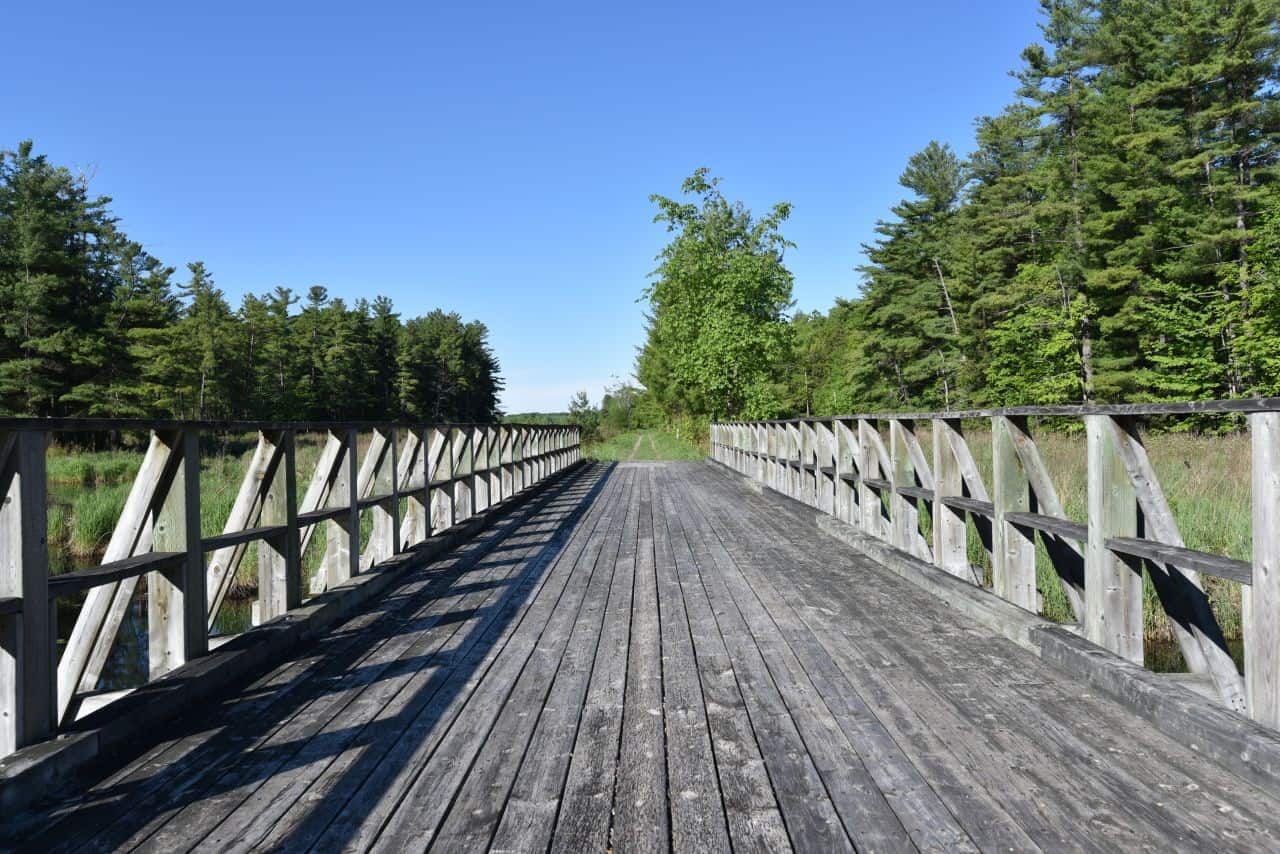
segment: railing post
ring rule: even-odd
[[[880,467],[874,445],[876,430],[876,426],[866,419],[858,419],[858,442],[861,453],[859,468],[861,475],[858,485],[859,501],[862,515],[861,526],[863,533],[878,539],[885,539],[885,531],[883,523],[883,509],[881,496],[870,486],[866,485],[866,480],[879,474]]]
[[[1134,537],[1137,533],[1137,500],[1131,481],[1118,452],[1114,433],[1117,427],[1109,415],[1086,415],[1088,466],[1088,538],[1085,563],[1085,638],[1139,665],[1143,660],[1142,602],[1142,577],[1106,547],[1106,541],[1113,537]]]
[[[816,456],[815,476],[818,486],[817,508],[828,515],[835,515],[835,497],[836,487],[834,422],[815,422],[814,426],[817,439],[815,444]]]
[[[758,423],[753,426],[754,448],[758,454],[755,459],[756,473],[756,479],[763,484],[768,483],[769,463],[767,458],[768,452],[768,434],[766,425]]]
[[[430,497],[428,455],[428,449],[425,430],[418,426],[409,427],[407,432],[410,448],[406,449],[405,476],[402,486],[407,490],[406,501],[406,518],[404,525],[408,542],[401,545],[415,545],[421,543],[429,536],[430,526],[429,517]]]
[[[486,428],[472,426],[469,430],[471,438],[471,496],[472,500],[471,515],[479,513],[486,509],[489,505],[488,440]]]
[[[814,424],[808,420],[799,422],[796,434],[797,454],[799,465],[797,470],[798,482],[796,497],[811,507],[817,507],[817,473],[809,467],[816,462],[816,436]]]
[[[398,461],[398,433],[393,427],[374,427],[370,451],[372,455],[376,447],[377,459],[372,461],[373,468],[369,475],[369,486],[368,491],[371,496],[391,496],[371,506],[372,526],[369,544],[370,566],[375,565],[389,558],[399,551],[399,494],[397,481]]]
[[[1274,729],[1280,729],[1280,413],[1268,412],[1249,415],[1252,451],[1252,586],[1242,586],[1243,600],[1246,698],[1250,716],[1256,721]]]
[[[300,533],[297,526],[296,442],[293,430],[262,431],[260,441],[267,448],[278,448],[278,462],[272,471],[263,496],[261,523],[265,526],[284,526],[282,534],[264,538],[259,545],[258,557],[259,590],[256,622],[264,622],[301,605],[301,558]]]
[[[326,532],[326,548],[323,566],[327,581],[326,588],[331,589],[358,574],[360,570],[360,514],[358,502],[358,466],[357,462],[358,432],[354,429],[345,429],[340,437],[341,444],[341,457],[329,498],[329,505],[336,508],[345,506],[347,510],[343,516],[328,521]]]
[[[834,428],[836,477],[835,490],[835,514],[839,519],[860,528],[856,487],[844,478],[845,475],[857,475],[858,471],[855,462],[859,456],[858,445],[853,432],[855,428],[842,421],[837,421],[832,423]]]
[[[530,448],[532,431],[530,427],[522,427],[517,440],[517,454],[518,462],[517,473],[520,492],[528,488],[533,482],[532,477],[533,465],[529,458],[533,455]]]
[[[19,431],[0,435],[0,596],[20,600],[20,610],[0,614],[0,756],[52,735],[56,724],[56,632],[48,589],[48,557],[46,537],[46,436],[43,432]]]
[[[993,464],[992,498],[995,514],[993,522],[993,586],[996,593],[1016,605],[1032,612],[1038,612],[1034,542],[1030,535],[1005,520],[1006,513],[1030,511],[1030,493],[1029,484],[1020,462],[1014,440],[1015,430],[1021,432],[1022,428],[1003,416],[994,416],[992,420]]]
[[[784,486],[785,494],[798,499],[800,491],[799,469],[791,463],[794,461],[798,461],[800,457],[799,446],[799,431],[794,423],[789,422],[783,425],[782,433],[784,444],[783,456],[785,460],[784,475],[785,481]]]
[[[963,497],[964,484],[963,473],[954,448],[954,439],[962,435],[962,425],[958,419],[935,418],[932,422],[934,493],[932,521],[935,565],[950,574],[967,579],[971,577],[967,554],[967,527],[965,514],[946,505],[943,500],[948,497]]]
[[[452,428],[450,432],[451,437],[450,448],[452,455],[453,479],[452,489],[453,493],[453,515],[455,524],[464,521],[472,515],[472,495],[470,481],[473,473],[471,439],[469,431],[459,428]]]
[[[542,450],[541,443],[541,427],[535,426],[530,428],[527,438],[527,449],[530,460],[529,464],[528,485],[532,486],[541,480],[542,462],[540,455]]]
[[[428,468],[427,472],[428,484],[431,488],[429,496],[429,505],[431,509],[429,528],[430,533],[434,534],[447,529],[454,524],[453,491],[451,482],[453,475],[453,456],[450,444],[450,433],[448,428],[431,427],[428,431]]]
[[[907,433],[913,428],[913,422],[894,418],[890,422],[890,458],[892,471],[888,474],[894,488],[891,494],[893,545],[907,553],[917,554],[916,543],[919,532],[918,509],[914,498],[899,493],[898,486],[915,486],[915,469],[907,445],[908,440]]]
[[[200,529],[200,471],[198,430],[190,429],[157,434],[170,450],[170,459],[176,458],[176,468],[153,524],[152,550],[159,552],[181,552],[185,554],[183,562],[171,570],[150,572],[148,582],[149,671],[151,680],[207,652],[206,595],[205,568]]]
[[[514,450],[515,429],[501,424],[497,429],[499,434],[501,474],[500,492],[499,496],[500,500],[505,500],[516,492],[515,481]]]
[[[500,427],[493,426],[486,428],[487,440],[487,458],[489,485],[489,495],[488,502],[489,506],[497,505],[503,498],[502,455],[502,432]]]

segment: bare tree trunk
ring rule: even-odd
[[[950,317],[953,332],[958,339],[959,335],[959,330],[956,316],[945,279],[938,259],[935,256],[932,261],[940,283],[941,290],[946,308]]]

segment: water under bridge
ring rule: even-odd
[[[1164,407],[928,414],[712,425],[710,461],[604,463],[581,460],[576,429],[513,425],[298,425],[13,421],[0,425],[5,502],[0,510],[0,724],[0,848],[33,850],[499,850],[503,851],[1280,850],[1280,735],[1276,727],[1280,450],[1276,400]],[[1254,550],[1248,563],[1186,548],[1141,442],[1144,419],[1201,415],[1205,409],[1246,411],[1253,442]],[[44,539],[45,453],[51,433],[105,429],[149,432],[148,450],[102,565],[50,576]],[[201,534],[199,457],[212,432],[258,434],[243,484],[221,534]],[[1086,422],[1089,518],[1067,519],[1030,430],[1044,416]],[[128,691],[98,691],[101,670],[138,582],[145,581],[151,679]],[[1142,668],[1141,580],[1154,575],[1191,672],[1174,677]],[[250,543],[256,548],[259,582],[253,628],[211,639],[209,626]],[[1202,592],[1209,574],[1245,588],[1245,672],[1235,668]],[[1078,620],[1054,624],[1037,615],[1036,542],[1043,544]],[[319,429],[323,445],[309,482],[296,474],[297,437]],[[974,461],[964,428],[979,423],[992,447],[991,475]],[[56,631],[58,598],[80,602],[71,636]],[[317,567],[303,571],[310,538],[324,530]],[[967,558],[976,535],[990,567],[977,570]]]

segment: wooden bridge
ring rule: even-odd
[[[931,414],[713,425],[711,462],[606,464],[580,461],[576,430],[513,425],[237,425],[11,422],[4,425],[0,579],[1,713],[12,753],[0,762],[0,847],[23,850],[680,850],[1280,850],[1280,733],[1276,733],[1276,516],[1280,503],[1278,400],[1175,407]],[[1248,563],[1186,549],[1142,446],[1141,420],[1209,410],[1248,410],[1254,445],[1254,554]],[[103,566],[49,577],[44,539],[44,452],[51,430],[152,429],[148,453]],[[49,601],[77,590],[110,590],[98,612],[87,597],[78,615],[108,614],[126,579],[147,579],[151,680],[106,697],[86,678],[108,615],[77,658],[74,630],[58,660]],[[1068,520],[1032,440],[1035,418],[1084,419],[1090,472],[1088,520]],[[200,536],[199,453],[217,431],[257,434],[257,445],[224,533]],[[1141,668],[1140,581],[1153,573],[1193,673],[1177,679]],[[1201,591],[1200,575],[1214,572],[1246,588],[1246,673],[1222,663],[1225,646]],[[213,615],[247,543],[258,543],[257,625],[230,639],[208,636]],[[1056,626],[1037,615],[1034,538],[1043,537],[1079,623]],[[321,451],[306,491],[295,488],[298,437],[321,428]],[[965,440],[976,424],[991,429],[993,476],[985,476]],[[966,536],[975,529],[990,560],[992,581],[969,564]],[[308,560],[306,540],[323,527],[325,546]]]

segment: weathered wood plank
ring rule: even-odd
[[[491,841],[507,811],[514,783],[530,750],[543,746],[532,739],[546,716],[548,728],[576,723],[581,701],[569,707],[554,705],[549,693],[565,670],[578,675],[577,681],[585,691],[587,657],[594,651],[614,566],[599,559],[608,547],[607,527],[605,537],[593,537],[573,565],[572,576],[534,648],[498,709],[477,708],[476,715],[496,715],[431,844],[442,852],[512,846],[529,850],[546,846],[551,827],[519,827],[522,836],[501,845]],[[448,790],[449,779],[432,779],[436,795]],[[553,797],[538,802],[544,813],[557,802]],[[519,807],[512,817],[515,825],[537,816],[519,816]],[[615,520],[611,514],[598,517],[608,527]],[[554,782],[556,796],[563,776]],[[571,646],[575,637],[582,642],[578,648]],[[526,808],[533,805],[527,798],[521,802]],[[517,829],[508,823],[507,831]],[[457,761],[453,754],[450,767]]]
[[[663,706],[665,714],[667,778],[672,850],[678,854],[717,854],[731,850],[723,799],[712,744],[705,697],[702,690],[691,625],[680,585],[663,494],[671,489],[662,470],[654,472],[653,513],[656,579],[662,654]]]
[[[798,726],[808,727],[809,720],[794,720],[755,642],[730,598],[719,573],[707,531],[686,504],[681,508],[681,520],[702,586],[709,600],[726,649],[739,678],[746,709],[793,846],[800,850],[852,850],[849,823],[843,823]],[[876,823],[870,821],[865,828],[873,838],[881,838]],[[844,806],[852,813],[858,804],[850,802]],[[867,793],[882,800],[879,792]]]
[[[731,661],[701,578],[670,486],[661,490],[663,513],[675,563],[674,568],[689,624],[729,834],[734,850],[789,851],[792,846],[747,709],[739,676]]]
[[[625,695],[639,524],[639,514],[634,498],[636,468],[621,467],[617,470],[631,483],[631,490],[626,505],[604,624],[579,725],[550,850],[558,852],[599,851],[608,847],[612,820],[611,809],[604,805],[613,806]]]
[[[616,477],[600,501],[607,505],[590,543],[579,560],[581,566],[591,565],[594,573],[578,619],[574,624],[564,659],[556,673],[511,788],[491,841],[491,851],[546,850],[552,837],[590,679],[598,649],[621,540],[622,520],[626,504],[617,498],[626,478]]]
[[[577,560],[557,560],[560,542],[554,548],[544,548],[532,574],[541,575],[542,567],[551,567],[547,583],[529,602],[503,649],[486,651],[489,662],[473,691],[445,728],[438,728],[433,736],[430,752],[407,768],[407,784],[379,829],[376,825],[376,839],[360,836],[349,841],[356,847],[370,846],[374,850],[403,850],[415,840],[429,840],[434,836],[455,794],[520,675],[540,642],[558,606],[562,603],[572,613],[585,590],[586,574],[574,572]],[[371,815],[377,817],[389,800],[384,796]],[[333,849],[332,840],[321,840],[321,849]],[[548,637],[546,642],[554,648],[555,642]]]
[[[637,493],[638,537],[633,593],[631,624],[618,773],[614,801],[614,818],[610,844],[617,851],[658,851],[668,846],[671,833],[667,791],[667,755],[665,743],[665,713],[663,701],[663,670],[654,543],[653,502],[653,469],[637,470],[638,489]]]
[[[570,532],[558,523],[573,524],[573,507],[562,502],[549,541],[545,539],[546,529],[531,538],[535,553],[533,562],[490,615],[483,630],[469,634],[466,647],[450,655],[445,672],[433,678],[441,687],[391,730],[394,741],[347,797],[338,799],[342,805],[314,841],[319,850],[363,849],[373,844],[383,827],[407,796],[428,760],[509,644],[526,645],[514,639],[516,632],[522,629],[530,609],[546,590],[553,600],[565,582],[565,574],[589,539],[590,527],[579,526]],[[508,548],[524,549],[522,534],[517,534],[516,542],[501,549],[504,556]]]
[[[1088,513],[1089,537],[1086,552],[1085,573],[1086,610],[1083,633],[1087,639],[1131,661],[1141,663],[1143,659],[1143,643],[1141,574],[1134,571],[1106,547],[1106,541],[1113,537],[1134,537],[1137,533],[1137,500],[1127,472],[1119,455],[1115,435],[1116,428],[1110,416],[1095,415],[1086,417],[1088,463]]]
[[[395,735],[404,721],[406,706],[423,702],[410,688],[413,681],[441,669],[451,655],[449,643],[466,643],[471,632],[483,632],[489,602],[505,596],[504,585],[489,582],[505,580],[524,570],[523,565],[483,559],[465,578],[467,583],[453,586],[383,644],[376,657],[367,658],[359,669],[350,671],[343,689],[353,698],[290,759],[284,773],[276,773],[228,815],[203,844],[222,850],[245,851],[262,847],[274,850],[298,847],[298,826],[281,818],[288,810],[304,822],[312,819],[310,807],[334,793],[328,784],[360,770],[353,763],[367,751],[371,742],[385,741],[385,735]]]
[[[467,663],[479,660],[475,653],[486,643],[504,643],[509,636],[503,622],[511,617],[541,581],[535,570],[541,553],[562,528],[578,516],[586,488],[573,488],[556,498],[509,538],[517,560],[486,558],[448,592],[462,597],[482,593],[483,603],[472,606],[460,601],[450,613],[467,616],[464,621],[451,620],[459,628],[433,653],[413,649],[391,667],[400,686],[379,709],[377,700],[365,703],[374,714],[354,716],[357,733],[313,781],[307,784],[303,796],[286,810],[256,846],[272,850],[299,851],[349,831],[350,824],[339,824],[337,831],[328,825],[349,813],[348,800],[368,789],[370,778],[401,767],[406,730],[425,726],[423,715],[441,707],[450,693],[463,689]],[[555,508],[574,506],[578,507],[564,515]]]
[[[742,562],[754,562],[753,553],[741,548],[741,536],[732,534],[724,523],[731,511],[693,483],[685,483],[679,488],[688,494],[688,513],[703,518],[699,527],[715,538],[710,545],[725,590],[755,641],[788,709],[798,725],[810,754],[855,845],[880,850],[912,850],[915,845],[923,849],[974,850],[971,841],[838,671],[817,638],[799,627],[789,609],[766,586],[750,582],[741,570]]]

